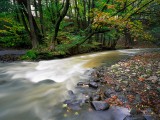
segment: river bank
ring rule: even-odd
[[[13,50],[9,49],[11,50],[0,50],[0,61],[3,62],[11,62],[20,60],[20,57],[25,54],[27,50]]]
[[[89,92],[84,92],[86,97],[85,101],[88,107],[90,105],[89,109],[93,109],[97,111],[106,111],[111,108],[115,106],[126,108],[130,111],[130,115],[128,115],[123,119],[126,120],[133,120],[131,119],[140,120],[156,120],[160,119],[160,100],[159,102],[160,94],[160,55],[159,51],[155,52],[147,52],[139,54],[127,59],[120,61],[117,63],[111,66],[104,66],[104,65],[100,67],[92,69],[89,80],[77,83],[77,87],[81,87],[83,89],[87,91],[86,88],[92,90]],[[71,109],[80,109],[80,102],[78,101],[71,103],[74,101],[65,101],[64,104]],[[70,91],[69,93],[73,98],[74,94],[74,93]]]
[[[51,52],[50,54],[50,51],[44,53],[39,51],[37,54],[36,51],[31,49],[30,50],[28,49],[25,50],[23,49],[0,48],[0,61],[3,62],[11,62],[24,60],[27,61],[37,61],[46,60],[61,59],[70,57],[75,56],[82,54],[92,53],[97,52],[109,51],[113,50],[134,49],[155,48],[159,48],[159,46],[149,41],[135,41],[133,45],[130,47],[125,47],[125,42],[124,40],[120,40],[119,42],[118,40],[118,44],[115,49],[108,48],[100,46],[95,49],[90,49],[87,51],[83,51],[73,54],[63,54],[65,55],[58,53],[54,54]]]

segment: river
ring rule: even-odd
[[[24,62],[26,61],[7,63],[0,63],[0,120],[122,120],[127,115],[129,111],[124,108],[112,108],[107,111],[101,112],[90,111],[86,109],[77,111],[66,112],[62,105],[63,101],[68,98],[67,90],[72,90],[76,93],[76,89],[75,87],[78,81],[87,79],[88,75],[86,71],[92,69],[90,68],[96,67],[102,65],[110,65],[120,60],[141,52],[149,50],[150,49],[134,49],[132,50],[118,50],[114,51],[100,52],[89,54],[84,54],[68,58],[36,62]]]

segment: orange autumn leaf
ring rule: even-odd
[[[146,79],[142,77],[139,77],[138,80],[142,82]]]

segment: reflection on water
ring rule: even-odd
[[[90,54],[85,54],[69,58],[57,60],[42,61],[38,62],[26,62],[4,63],[0,63],[0,120],[64,120],[115,120],[120,120],[129,112],[124,109],[114,109],[116,108],[111,109],[105,113],[106,117],[102,112],[89,112],[85,109],[82,111],[78,111],[79,116],[73,112],[66,114],[64,109],[61,103],[68,97],[67,92],[69,89],[74,90],[76,84],[79,80],[86,79],[87,75],[84,75],[84,72],[92,67],[103,65],[101,64],[110,65],[129,55],[132,55],[138,52],[145,51],[141,50],[135,49],[137,50],[126,50],[116,51],[102,52]],[[51,83],[51,80],[56,81]],[[44,80],[48,81],[40,82]],[[117,119],[115,116],[116,113]]]

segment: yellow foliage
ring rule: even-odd
[[[114,9],[115,7],[115,5],[107,5],[108,9]]]

